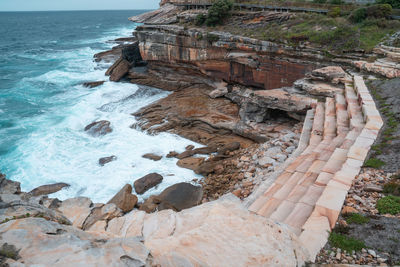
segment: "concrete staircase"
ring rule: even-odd
[[[326,97],[324,102],[318,102],[314,108],[308,113],[299,145],[306,143],[305,148],[287,165],[268,189],[262,194],[249,206],[249,210],[278,222],[284,223],[290,226],[307,248],[313,261],[319,251],[325,244],[329,235],[329,231],[334,227],[344,201],[353,180],[360,170],[371,146],[377,137],[383,122],[361,76],[354,76],[352,80],[345,81],[345,90],[337,90],[334,97]]]

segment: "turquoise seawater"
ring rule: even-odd
[[[120,37],[130,36],[136,25],[126,19],[144,11],[124,11],[34,12],[0,13],[0,172],[6,174],[8,178],[21,182],[22,190],[28,191],[40,185],[58,182],[65,182],[71,184],[70,188],[53,195],[62,199],[78,196],[88,196],[95,201],[104,202],[114,195],[124,184],[129,183],[151,172],[158,172],[164,176],[164,181],[160,186],[147,192],[144,197],[162,190],[168,186],[180,181],[189,181],[195,177],[194,172],[176,167],[176,159],[168,159],[164,157],[161,161],[155,162],[141,158],[143,154],[152,152],[165,155],[172,150],[179,151],[192,142],[175,135],[165,133],[154,136],[128,127],[136,121],[131,113],[148,104],[168,95],[167,92],[155,89],[150,92],[137,94],[138,86],[130,83],[118,83],[108,82],[97,88],[85,88],[81,84],[86,81],[109,80],[104,74],[107,64],[99,64],[93,61],[93,54],[111,48],[114,44],[107,41]],[[96,120],[109,120],[113,129],[112,133],[102,137],[92,137],[83,132],[84,126]],[[102,167],[98,165],[98,158],[114,155],[119,159]]]

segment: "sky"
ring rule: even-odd
[[[138,9],[156,9],[158,6],[159,0],[0,0],[0,11],[39,11],[62,10],[119,10],[123,9],[127,10]]]

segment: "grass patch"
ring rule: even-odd
[[[345,250],[349,252],[353,250],[356,251],[360,251],[361,249],[366,247],[363,241],[358,240],[354,238],[350,237],[334,232],[332,232],[329,237],[329,241],[332,246],[335,247]]]
[[[389,214],[396,215],[400,213],[400,197],[391,195],[382,198],[377,201],[377,205],[376,206],[378,210],[381,214]]]
[[[361,224],[359,225],[363,224],[368,223],[370,219],[369,218],[364,216],[361,214],[356,213],[352,213],[350,214],[345,216],[348,223]]]
[[[380,168],[385,165],[385,161],[384,163],[382,160],[375,158],[371,158],[369,159],[365,162],[364,167],[376,168],[376,169]]]
[[[400,196],[400,183],[392,181],[387,183],[383,186],[384,193],[393,195],[398,196]]]

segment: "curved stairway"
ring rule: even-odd
[[[361,76],[354,76],[352,80],[345,81],[345,89],[335,91],[334,97],[326,97],[324,102],[318,102],[314,108],[308,114],[307,119],[312,121],[312,128],[308,127],[309,123],[304,124],[302,136],[303,142],[309,142],[303,151],[293,160],[284,169],[269,188],[262,193],[250,206],[249,210],[278,222],[288,224],[298,236],[308,250],[313,261],[318,252],[325,244],[329,235],[329,231],[334,227],[347,193],[351,186],[353,180],[360,170],[371,146],[377,137],[383,122]]]

